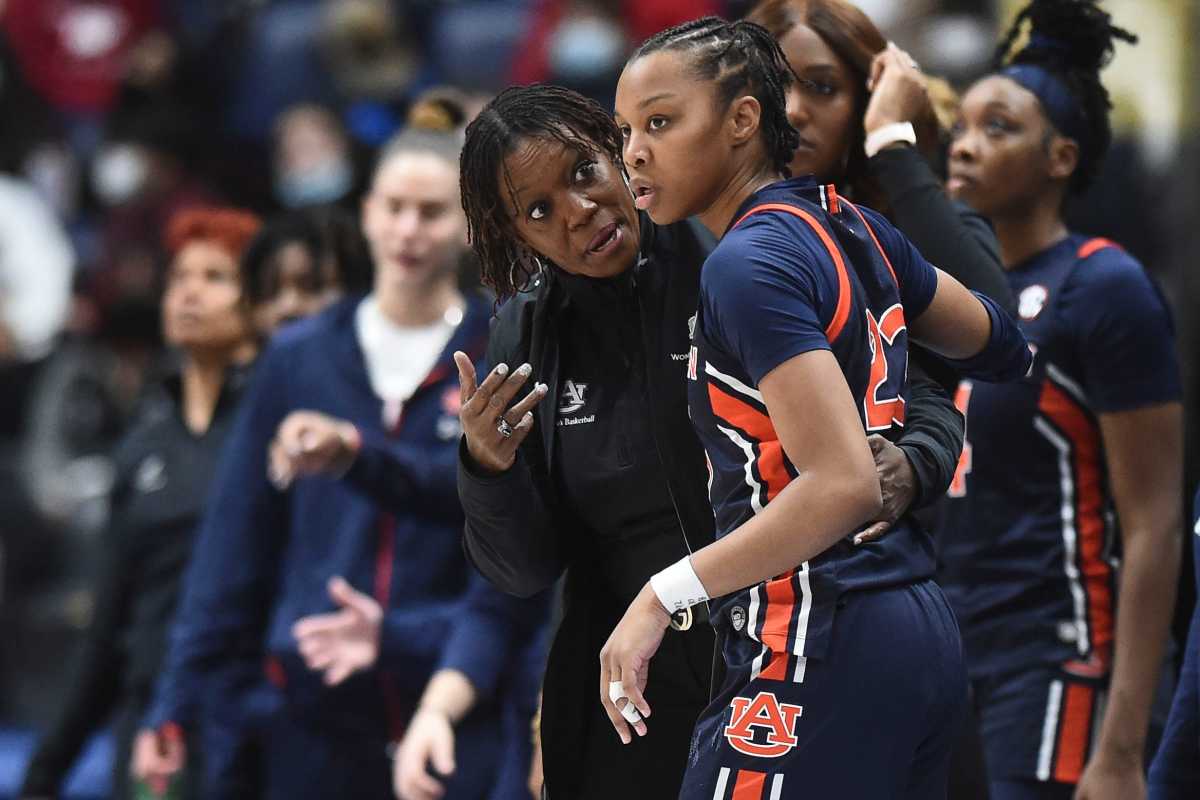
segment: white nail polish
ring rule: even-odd
[[[496,372],[501,375],[506,375],[508,372],[508,365],[501,363],[496,368]]]

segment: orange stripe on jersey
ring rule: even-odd
[[[1085,763],[1092,730],[1092,715],[1094,703],[1094,688],[1081,684],[1066,684],[1061,721],[1056,749],[1055,766],[1053,776],[1054,780],[1065,783],[1074,783],[1078,782]]]
[[[765,586],[766,602],[766,614],[759,636],[760,641],[772,651],[770,661],[760,674],[763,679],[783,681],[788,680],[787,670],[790,652],[789,641],[789,628],[795,612],[795,603],[796,599],[793,579],[796,570],[792,570],[768,582]]]
[[[840,334],[849,316],[851,301],[851,292],[848,274],[840,250],[821,224],[807,212],[799,208],[779,203],[768,203],[752,208],[736,221],[731,228],[735,227],[752,215],[767,211],[778,211],[791,214],[804,220],[818,235],[834,262],[838,277],[838,300],[834,316],[825,329],[826,338],[832,343]]]
[[[1108,239],[1097,237],[1088,240],[1081,245],[1077,252],[1077,258],[1084,260],[1100,250],[1110,247],[1122,249],[1118,244]]]
[[[767,502],[771,500],[792,480],[786,469],[784,451],[769,417],[748,404],[726,393],[711,381],[708,385],[711,408],[717,417],[746,432],[753,440],[758,454],[756,460],[758,471],[767,487]]]
[[[839,197],[836,192],[836,187],[832,184],[825,185],[826,201],[829,212],[835,215],[840,212]]]
[[[899,282],[889,257],[876,236],[872,227],[860,210],[854,204],[846,202],[846,205],[851,208],[864,224],[866,229],[881,255],[895,283],[899,288]]]
[[[765,782],[766,773],[747,770],[739,770],[738,775],[731,800],[762,800],[762,794]]]
[[[1112,568],[1104,557],[1105,538],[1103,472],[1100,436],[1095,424],[1071,396],[1048,380],[1043,383],[1038,410],[1063,432],[1071,444],[1072,466],[1075,500],[1075,521],[1080,571],[1087,600],[1088,620],[1092,651],[1097,654],[1109,653],[1113,637],[1114,620],[1113,613]]]

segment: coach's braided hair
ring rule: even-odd
[[[645,41],[633,55],[630,62],[657,51],[682,51],[688,55],[692,72],[696,77],[716,84],[719,107],[723,110],[737,96],[747,94],[754,96],[761,106],[760,128],[774,168],[786,177],[790,175],[789,165],[799,142],[799,135],[787,120],[785,93],[794,77],[787,60],[773,36],[763,27],[747,21],[729,22],[713,15],[667,29]]]
[[[553,141],[591,157],[602,156],[621,167],[621,134],[611,115],[594,101],[558,86],[536,85],[506,89],[491,101],[468,126],[460,160],[460,183],[462,203],[467,218],[469,242],[480,263],[481,280],[503,299],[526,289],[542,267],[536,255],[520,241],[509,213],[515,201],[515,188],[503,160],[526,139]]]
[[[1079,164],[1071,180],[1071,188],[1076,191],[1084,190],[1094,177],[1111,142],[1112,136],[1108,112],[1112,108],[1109,96],[1098,75],[1111,59],[1117,39],[1133,44],[1137,42],[1137,36],[1112,24],[1110,14],[1097,6],[1094,0],[1033,0],[1018,15],[996,51],[995,60],[998,69],[1029,65],[1039,67],[1059,78],[1072,94],[1082,114],[1083,136],[1060,130],[1062,134],[1076,138],[1080,148]],[[1013,54],[1013,47],[1026,20],[1030,27],[1030,40],[1023,49]]]

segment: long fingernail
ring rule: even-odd
[[[518,375],[524,376],[528,376],[531,372],[532,369],[530,364],[526,363],[520,366],[516,371]]]
[[[508,367],[506,364],[502,363],[495,368],[496,372],[501,375],[506,375],[508,372]]]

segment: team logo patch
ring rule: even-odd
[[[744,628],[746,621],[746,613],[745,609],[739,606],[733,606],[730,611],[730,621],[732,626],[735,631],[739,632]]]
[[[688,379],[693,381],[698,379],[698,348],[694,345],[690,348],[687,372]]]
[[[558,410],[560,414],[571,414],[583,408],[586,403],[585,398],[588,384],[567,380],[563,388],[560,399],[560,405]]]
[[[166,486],[167,480],[165,463],[161,456],[154,454],[146,457],[139,465],[134,477],[134,484],[137,490],[144,493],[149,493],[160,490]]]
[[[1036,284],[1028,287],[1020,292],[1018,303],[1018,313],[1023,320],[1032,320],[1037,318],[1043,310],[1048,298],[1048,291],[1046,287]]]
[[[736,696],[731,703],[731,722],[725,729],[724,733],[731,747],[742,754],[759,758],[775,758],[786,754],[797,746],[798,740],[794,732],[796,723],[802,713],[802,706],[779,703],[775,695],[768,692],[760,692],[752,699]]]

